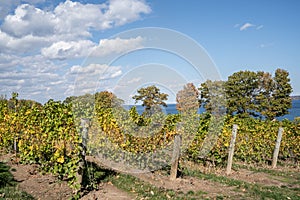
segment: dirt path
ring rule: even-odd
[[[13,171],[11,171],[16,181],[19,182],[19,188],[27,193],[32,195],[35,199],[46,200],[66,200],[73,196],[73,192],[72,191],[65,181],[59,181],[54,177],[50,175],[42,175],[39,173],[37,173],[36,166],[32,165],[11,165]],[[99,190],[90,192],[86,195],[81,198],[83,200],[131,200],[135,198],[133,196],[117,188],[110,183],[105,183],[100,185]]]
[[[72,198],[73,193],[65,181],[61,181],[51,175],[46,174],[42,175],[39,171],[37,165],[25,165],[17,164],[17,161],[14,161],[11,155],[0,156],[0,161],[7,163],[11,168],[11,172],[18,183],[20,189],[32,195],[34,198],[44,200],[62,200]],[[166,174],[159,172],[154,173],[136,174],[134,176],[145,182],[160,188],[169,189],[186,193],[190,191],[199,192],[204,192],[203,196],[204,198],[215,199],[220,195],[227,199],[247,199],[248,197],[243,190],[237,190],[236,187],[232,187],[219,183],[208,180],[203,180],[192,177],[188,177],[178,178],[174,181],[170,181],[168,176]],[[231,175],[227,176],[229,178],[240,180],[250,183],[256,183],[266,186],[289,187],[300,187],[299,185],[290,185],[294,181],[299,182],[298,170],[292,172],[290,181],[284,180],[284,177],[271,174],[244,169],[240,169],[237,171],[233,171]],[[90,192],[81,198],[83,200],[128,200],[137,199],[135,196],[119,189],[111,183],[100,183],[99,190]],[[221,170],[213,172],[221,176],[225,176],[224,170]],[[200,171],[204,170],[197,166],[197,170]],[[277,169],[280,174],[281,169]],[[275,174],[278,172],[274,170]]]
[[[93,191],[82,197],[81,200],[131,200],[135,199],[135,197],[117,188],[113,185],[110,183],[105,183],[101,185],[100,184],[100,189],[97,191]]]
[[[202,196],[205,198],[214,199],[221,195],[225,198],[230,199],[235,199],[239,197],[243,196],[243,193],[237,192],[233,189],[236,187],[231,187],[214,182],[206,180],[200,180],[196,178],[192,177],[177,178],[176,180],[172,181],[170,180],[168,176],[165,176],[158,173],[149,173],[145,174],[137,174],[136,177],[157,187],[160,187],[177,191],[181,191],[185,193],[189,192],[187,191],[192,191],[196,192],[201,191],[207,193]]]
[[[203,173],[210,173],[234,179],[243,181],[249,183],[258,184],[266,186],[287,187],[300,188],[300,185],[292,185],[289,183],[299,182],[300,178],[300,167],[292,167],[286,168],[288,167],[278,166],[277,168],[273,169],[269,166],[258,167],[252,166],[255,170],[245,169],[248,167],[240,167],[236,170],[232,169],[231,174],[226,176],[225,169],[219,169],[217,168],[209,170],[202,165],[192,164],[194,165],[190,165],[186,166],[192,170],[199,171]],[[271,173],[263,172],[258,169],[273,171]],[[285,175],[281,176],[282,173],[286,173],[290,174],[289,176]],[[238,164],[241,166],[244,164],[240,163]]]
[[[244,181],[250,183],[255,183],[267,186],[286,187],[287,187],[290,185],[282,179],[280,176],[276,176],[272,175],[262,172],[256,172],[245,169],[239,169],[239,170],[234,172],[227,177],[231,178]],[[293,178],[292,176],[291,179]]]
[[[19,189],[31,195],[36,199],[41,200],[66,200],[70,198],[73,194],[72,189],[68,186],[66,181],[60,181],[55,177],[51,175],[47,174],[42,174],[38,170],[38,165],[23,165],[19,164],[14,160],[13,155],[4,155],[0,156],[0,161],[4,162],[12,168],[10,170],[18,184]],[[121,190],[114,186],[110,183],[103,183],[99,185],[99,190],[90,192],[81,198],[83,200],[130,200],[135,199],[135,197]]]

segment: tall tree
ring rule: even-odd
[[[270,73],[264,72],[257,72],[258,77],[259,81],[258,89],[258,93],[255,98],[256,98],[257,110],[261,115],[267,119],[272,120],[276,117],[282,116],[288,113],[288,109],[291,108],[291,99],[290,95],[292,91],[292,88],[290,84],[289,73],[285,70],[281,69],[277,69],[273,78]]]
[[[184,113],[190,113],[192,112],[197,113],[199,106],[199,92],[193,83],[189,83],[184,86],[183,90],[181,90],[177,93],[176,98],[176,103],[177,101],[176,108],[180,113],[186,112]]]
[[[199,89],[201,96],[201,100],[202,104],[206,111],[215,115],[220,115],[224,114],[225,111],[226,113],[226,94],[224,85],[225,81],[215,81],[207,80],[207,81],[201,84]]]
[[[261,115],[261,117],[265,117],[268,119],[272,119],[275,117],[274,108],[271,102],[272,102],[273,96],[273,92],[275,87],[275,83],[271,74],[267,72],[258,71],[257,74],[259,83],[258,84],[257,93],[255,97],[256,101],[256,111],[260,113]]]
[[[225,85],[228,113],[231,114],[235,114],[233,113],[240,114],[245,116],[252,115],[256,115],[256,102],[255,98],[258,93],[258,87],[259,83],[257,73],[249,71],[239,71],[228,77],[228,79]]]
[[[144,87],[137,90],[137,92],[138,94],[133,96],[132,98],[135,99],[135,103],[139,102],[137,101],[142,101],[142,106],[144,106],[146,112],[150,112],[151,109],[156,109],[160,106],[168,107],[167,106],[167,104],[163,101],[166,101],[168,98],[168,94],[162,93],[161,93],[159,88],[154,85],[146,87]]]
[[[116,95],[111,92],[107,91],[100,91],[102,92],[97,92],[95,95],[95,103],[97,108],[103,108],[105,109],[114,107],[118,107],[122,104],[124,103],[122,99],[119,99]]]
[[[258,71],[260,72],[242,71],[238,72],[228,77],[228,81],[226,83],[226,94],[229,114],[239,114],[264,117],[271,120],[277,117],[282,116],[288,113],[288,109],[291,108],[291,99],[290,95],[292,91],[292,88],[290,84],[289,73],[285,70],[281,69],[277,69],[273,78],[270,73],[266,72]]]
[[[274,107],[275,118],[276,117],[282,116],[289,113],[288,109],[292,107],[292,101],[290,95],[292,92],[292,88],[290,82],[289,74],[288,71],[281,69],[277,69],[275,73],[274,82],[275,82],[275,86],[272,97],[272,102],[271,102]]]

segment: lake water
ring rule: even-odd
[[[293,100],[292,103],[292,108],[290,109],[289,110],[290,113],[289,114],[278,118],[278,120],[281,120],[286,118],[290,120],[292,120],[296,117],[300,117],[300,100]]]
[[[285,118],[290,120],[294,120],[295,117],[300,117],[300,100],[293,100],[292,103],[292,108],[290,109],[289,110],[290,113],[287,115],[280,117],[276,118],[279,120],[285,119]],[[176,114],[179,112],[176,109],[176,104],[168,104],[168,107],[164,108],[163,109],[165,113],[170,114]],[[144,107],[140,106],[142,105],[137,105],[137,110],[140,114],[144,111]],[[201,113],[205,111],[206,110],[201,107],[198,112],[199,113]],[[126,106],[126,109],[128,109],[133,106]]]

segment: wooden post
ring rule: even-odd
[[[87,143],[88,137],[88,119],[81,119],[81,124],[80,124],[82,128],[81,135],[82,133],[82,140],[83,152],[82,151],[83,158],[86,154]]]
[[[122,158],[124,162],[125,160],[125,153],[126,152],[122,151]],[[124,134],[123,139],[123,143],[126,144],[126,140],[127,141],[125,133]]]
[[[175,180],[177,176],[178,166],[179,159],[180,155],[181,137],[181,135],[175,135],[173,151],[171,165],[170,180]]]
[[[85,159],[87,146],[88,134],[88,128],[89,124],[88,119],[81,119],[80,124],[81,128],[82,146],[82,150],[81,155],[82,157],[80,162],[79,163],[79,170],[77,174],[77,183],[81,185],[83,180],[83,175],[85,168]]]
[[[14,136],[14,151],[15,157],[17,154],[17,138],[18,137]]]
[[[272,168],[276,168],[278,157],[280,146],[281,141],[282,137],[282,134],[284,130],[282,127],[279,127],[277,138],[274,151],[273,153]]]
[[[232,135],[229,148],[228,159],[226,171],[226,173],[228,176],[231,172],[232,162],[234,153],[234,149],[236,137],[238,127],[235,123],[233,126],[232,133]]]

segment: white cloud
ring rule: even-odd
[[[140,13],[142,13],[147,14],[151,12],[151,8],[143,1],[135,0],[110,0],[110,4],[106,13],[105,12],[105,16],[107,19],[111,19],[109,24],[112,25],[114,24],[118,26],[121,25],[134,21],[140,18]]]
[[[244,31],[252,27],[252,28],[256,28],[254,29],[259,30],[263,28],[265,26],[261,25],[257,25],[247,22],[241,25],[242,24],[236,24],[235,23],[234,28],[239,28],[240,31]]]
[[[95,78],[99,80],[100,79],[106,79],[113,78],[122,74],[121,69],[121,67],[117,66],[109,66],[105,64],[91,64],[87,66],[80,66],[78,65],[72,66],[67,74],[70,75],[74,75],[78,76],[77,78],[81,80],[82,79],[87,79],[91,78],[93,79]]]
[[[87,66],[80,66],[78,65],[72,66],[66,75],[65,79],[73,80],[73,84],[70,84],[68,88],[65,93],[67,95],[81,95],[86,93],[95,92],[101,85],[103,88],[103,82],[107,83],[111,81],[115,78],[123,74],[120,66],[110,66],[103,64],[91,64]],[[110,83],[113,84],[113,82]]]
[[[102,11],[106,6],[105,4],[82,4],[78,2],[73,2],[68,0],[58,5],[53,12],[56,21],[55,28],[58,34],[72,33],[76,33],[81,34],[84,36],[89,36],[89,29],[94,28],[92,29],[102,30],[112,28],[104,26],[106,20]]]
[[[251,27],[254,27],[256,25],[246,22],[248,23],[243,24],[240,28],[240,31],[243,31]]]
[[[258,30],[259,30],[263,28],[265,26],[262,25],[260,25],[255,28]]]
[[[5,1],[1,1],[0,4],[0,18],[3,18],[4,17],[12,10],[18,5],[22,2],[23,3],[37,4],[40,3],[47,1],[45,0],[9,0]]]
[[[18,55],[26,53],[34,53],[39,52],[40,48],[51,43],[52,38],[50,36],[49,38],[43,37],[36,37],[31,35],[27,35],[21,38],[18,38],[12,37],[0,31],[0,47],[2,50],[2,52]]]
[[[261,48],[265,48],[274,46],[274,43],[263,43],[265,44],[260,44],[259,47]]]
[[[103,30],[122,25],[137,20],[141,17],[141,14],[146,14],[150,13],[151,9],[145,2],[137,0],[112,0],[107,4],[82,4],[78,2],[74,2],[70,0],[66,0],[64,3],[60,3],[53,11],[45,11],[28,4],[23,4],[18,6],[13,14],[6,16],[1,27],[1,30],[15,37],[22,37],[27,35],[42,36],[56,34],[66,34],[87,37],[92,35],[88,32],[92,29],[99,30]]]
[[[108,80],[120,76],[122,72],[121,68],[114,66],[110,67],[98,65],[90,65],[86,67],[75,66],[69,67],[75,65],[72,59],[83,58],[93,52],[98,56],[104,56],[114,53],[120,53],[125,52],[142,47],[143,38],[139,37],[133,38],[126,38],[104,39],[97,42],[92,38],[97,31],[102,31],[129,23],[142,18],[143,14],[147,14],[151,12],[149,5],[143,0],[113,0],[98,4],[86,4],[69,0],[52,7],[42,8],[40,2],[46,2],[45,5],[50,4],[43,0],[13,0],[0,2],[0,16],[2,20],[0,26],[0,94],[5,94],[10,95],[11,92],[19,92],[21,98],[25,98],[37,100],[43,102],[51,98],[58,99],[64,99],[66,94],[72,89],[86,91],[95,89],[100,80]],[[77,76],[80,84],[74,85]]]
[[[46,59],[41,55],[21,57],[14,56],[10,56],[6,54],[0,54],[0,86],[0,94],[5,94],[9,96],[12,92],[17,92],[20,94],[20,98],[33,99],[41,102],[45,102],[51,98],[56,99],[64,99],[65,95],[64,94],[70,84],[74,84],[75,77],[71,77],[70,79],[66,79],[64,75],[66,69],[63,68],[63,65],[56,64]]]
[[[55,28],[55,15],[49,12],[46,12],[28,4],[22,4],[16,8],[15,13],[12,15],[7,15],[1,28],[3,31],[15,37],[20,37],[28,35],[41,36],[50,35],[54,34]]]
[[[10,71],[12,67],[14,67],[16,65],[18,57],[15,56],[2,53],[0,53],[0,70],[2,73],[6,71]]]
[[[15,9],[14,13],[6,16],[0,28],[0,47],[3,49],[9,48],[5,51],[16,51],[22,53],[26,52],[30,50],[35,52],[39,48],[48,48],[50,43],[66,42],[84,40],[90,40],[92,36],[91,31],[100,30],[104,30],[125,24],[137,20],[141,17],[141,14],[146,14],[151,11],[150,7],[143,1],[133,0],[117,0],[119,1],[113,0],[105,4],[84,4],[67,0],[65,2],[58,5],[52,10],[44,10],[37,8],[33,5],[25,4],[20,5]]]
[[[59,75],[52,73],[46,73],[38,72],[34,73],[20,72],[4,72],[6,73],[1,73],[0,78],[0,85],[5,85],[5,89],[1,87],[0,92],[2,94],[6,94],[10,95],[11,92],[18,92],[21,94],[21,98],[32,99],[38,99],[44,102],[51,98],[61,97],[61,90],[63,90],[62,85],[56,89],[51,86],[51,82],[63,81]],[[38,94],[43,94],[42,96]]]
[[[69,41],[61,41],[54,43],[50,46],[46,47],[41,50],[41,54],[47,58],[52,59],[59,59],[61,60],[71,58],[80,58],[85,57],[90,55],[95,56],[100,56],[98,57],[106,56],[112,54],[119,53],[123,53],[143,47],[142,46],[143,38],[139,36],[135,38],[123,39],[119,38],[111,39],[104,39],[100,41],[98,45],[89,40]]]
[[[135,77],[137,78],[133,78],[126,83],[128,84],[137,83],[143,79],[140,77]]]
[[[135,38],[123,39],[119,38],[111,39],[106,39],[100,40],[99,45],[93,49],[92,55],[95,56],[105,56],[110,54],[126,52],[137,49],[142,47],[143,39],[143,38],[139,36]]]
[[[83,57],[88,55],[91,48],[94,47],[94,43],[92,41],[88,40],[80,40],[78,41],[72,41],[68,42],[64,41],[60,41],[52,44],[51,46],[43,48],[41,51],[41,54],[46,57],[52,59],[61,59],[74,58]]]

